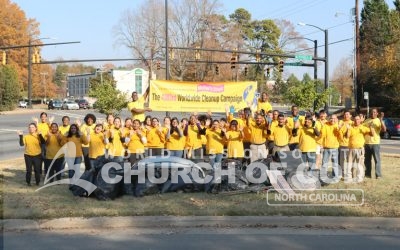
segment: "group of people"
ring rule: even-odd
[[[67,162],[70,179],[79,165],[84,161],[85,169],[99,171],[106,162],[111,161],[122,165],[126,160],[133,164],[147,156],[171,156],[198,159],[207,156],[212,167],[220,164],[223,158],[233,158],[249,163],[265,158],[270,154],[276,155],[279,151],[289,151],[300,150],[302,161],[308,166],[308,170],[318,169],[322,172],[327,170],[329,161],[332,161],[333,175],[339,177],[344,175],[344,182],[363,181],[364,175],[371,178],[371,157],[375,160],[377,178],[382,177],[379,154],[379,134],[386,129],[376,109],[372,110],[370,118],[366,119],[361,115],[357,115],[352,119],[350,112],[345,112],[343,120],[339,121],[335,115],[331,115],[328,120],[325,110],[320,111],[317,117],[313,115],[300,116],[298,106],[292,106],[290,116],[286,116],[277,110],[273,110],[266,93],[262,93],[257,106],[257,111],[246,108],[237,112],[236,117],[227,106],[226,117],[219,119],[212,119],[212,114],[202,115],[192,114],[189,118],[164,117],[161,123],[158,117],[145,116],[151,109],[143,107],[148,94],[148,89],[140,99],[135,91],[127,108],[133,115],[125,120],[108,113],[104,123],[98,123],[94,114],[87,114],[82,122],[78,120],[71,123],[69,116],[62,117],[62,122],[59,126],[52,117],[48,118],[46,113],[41,113],[40,118],[29,124],[29,133],[25,135],[19,132],[21,146],[25,146],[26,182],[30,186],[32,167],[34,171],[36,184],[39,185],[42,168],[42,161],[44,161],[44,172],[58,180],[62,178],[59,173]],[[352,167],[357,169],[356,174],[352,173]],[[364,171],[364,156],[366,170]],[[344,167],[342,172],[340,166]]]

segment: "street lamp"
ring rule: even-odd
[[[318,53],[317,51],[318,45],[317,40],[313,40],[308,38],[302,37],[294,37],[292,38],[287,38],[290,39],[304,39],[310,41],[314,43],[314,79],[315,91],[317,94],[317,87],[316,82],[318,78],[317,68],[317,62],[316,58],[318,57]],[[315,113],[316,110],[316,100],[314,100],[314,105],[313,109]]]
[[[325,73],[324,86],[325,90],[329,88],[329,78],[328,53],[328,29],[323,29],[317,26],[310,24],[299,22],[298,25],[305,26],[310,26],[319,29],[319,30],[324,32],[325,38]],[[329,107],[328,102],[325,102],[325,110],[328,114],[329,112]]]
[[[32,40],[31,38],[29,39],[28,48],[28,108],[32,109],[32,45],[33,47],[32,43],[36,41],[47,39],[54,39],[56,38],[47,37],[43,37],[45,38],[40,38]]]

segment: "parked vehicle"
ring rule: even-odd
[[[25,101],[20,101],[18,105],[18,107],[23,108],[27,108],[27,102]]]
[[[61,100],[56,99],[56,100],[53,101],[53,105],[54,109],[61,109],[62,108],[62,104],[63,104]]]
[[[87,109],[89,108],[89,104],[87,100],[83,99],[80,99],[76,101],[78,104],[80,109]]]
[[[385,139],[389,139],[393,136],[400,135],[400,130],[396,128],[396,127],[393,121],[389,118],[383,118],[383,120],[385,124],[386,128],[386,132],[381,132],[381,138]],[[398,124],[397,126],[399,126]]]
[[[79,110],[79,106],[76,102],[72,101],[65,101],[62,105],[61,109],[74,110]]]

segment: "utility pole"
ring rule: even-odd
[[[356,97],[356,109],[360,109],[359,108],[363,101],[363,87],[361,82],[360,81],[360,49],[359,42],[360,44],[359,29],[359,1],[355,0],[355,21],[354,19],[355,25],[355,51],[356,57],[355,55],[356,70],[355,74],[356,90],[355,89]]]

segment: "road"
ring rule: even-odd
[[[39,117],[41,110],[26,113],[17,112],[13,114],[2,114],[0,117],[0,160],[7,160],[22,157],[23,153],[23,148],[19,146],[17,132],[18,130],[27,131],[27,125],[32,121],[32,117]],[[48,110],[47,112],[49,117],[54,116],[55,117],[54,121],[60,123],[62,116],[67,115],[71,118],[71,122],[77,119],[83,120],[84,116],[89,112],[93,113],[99,120],[105,120],[105,115],[93,110],[71,110],[67,111],[61,110]],[[381,145],[381,153],[400,153],[400,137],[394,137],[389,140],[382,140]],[[183,116],[187,117],[188,114],[179,112],[171,112],[170,116],[176,116],[180,120]],[[158,117],[160,120],[165,116],[165,112],[151,112],[150,115]],[[127,110],[123,110],[120,115],[122,119],[130,116]],[[216,114],[216,117],[221,117],[221,114]]]
[[[47,230],[29,231],[3,232],[4,245],[2,249],[25,249],[28,245],[30,250],[41,249],[84,249],[88,250],[93,249],[99,250],[106,249],[323,249],[327,250],[346,249],[398,249],[400,245],[400,233],[396,231],[356,229],[297,228],[254,228],[250,227],[230,228],[219,227],[191,228],[171,227],[167,228],[142,228],[92,229]]]

